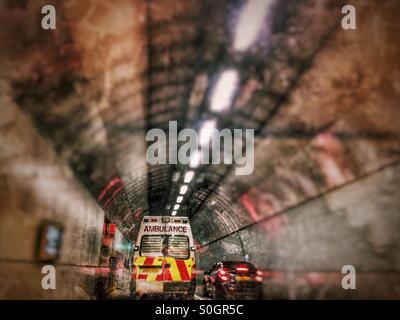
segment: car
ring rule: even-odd
[[[259,270],[252,264],[246,261],[222,261],[215,264],[210,271],[204,272],[203,285],[203,295],[207,297],[211,297],[216,300],[229,299],[262,299],[262,292],[263,272]]]

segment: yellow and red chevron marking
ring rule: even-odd
[[[162,271],[161,267],[159,272],[153,272],[149,273],[144,270],[146,269],[142,269],[139,267],[144,266],[162,266],[163,264],[163,257],[144,257],[140,256],[135,258],[136,274],[136,279],[138,280],[155,281],[162,281]]]
[[[191,281],[191,276],[192,270],[194,263],[194,259],[192,258],[186,259],[184,260],[171,257],[144,257],[140,256],[135,258],[136,274],[134,278],[138,280],[155,281],[167,281],[171,282],[178,281]],[[143,269],[139,268],[142,266],[162,266],[161,272],[152,272],[148,273]],[[164,266],[169,263],[170,267],[168,269]]]
[[[191,258],[185,260],[177,259],[176,259],[172,257],[165,257],[165,262],[166,264],[170,264],[170,268],[166,268],[164,271],[164,281],[190,281],[191,279],[191,271],[193,264],[193,259]]]

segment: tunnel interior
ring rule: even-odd
[[[188,216],[196,245],[197,267],[199,274],[218,261],[248,259],[264,272],[264,293],[269,298],[400,298],[400,292],[400,108],[400,44],[398,39],[400,4],[394,0],[383,2],[353,0],[348,2],[357,8],[357,30],[342,30],[342,1],[319,0],[274,1],[270,0],[187,0],[45,1],[0,1],[0,298],[91,298],[92,279],[99,269],[104,224],[115,224],[122,252],[136,241],[142,216]],[[151,143],[145,135],[154,128],[170,133],[171,120],[179,133],[189,127],[201,132],[202,128],[254,130],[254,167],[250,174],[239,175],[236,164],[201,164],[192,159],[188,164],[148,164],[146,153]],[[48,291],[39,288],[42,262],[35,255],[39,225],[47,219],[63,225],[62,249],[56,264],[60,290]],[[42,7],[51,3],[57,10],[57,29],[44,31],[40,25]],[[342,267],[351,264],[357,271],[357,290],[342,290]]]

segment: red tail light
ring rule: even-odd
[[[110,224],[107,225],[107,232],[109,235],[113,235],[115,234],[115,230],[116,228],[115,224],[110,223]]]
[[[249,271],[249,267],[246,265],[236,265],[236,272],[239,273],[248,273]]]
[[[222,268],[218,270],[218,278],[222,281],[227,281],[229,280],[229,276],[228,272],[226,268]]]
[[[256,275],[256,281],[261,282],[263,281],[263,272],[259,270],[257,270]]]

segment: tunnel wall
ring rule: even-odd
[[[53,151],[66,160],[94,196],[120,173],[128,194],[120,193],[105,210],[122,231],[134,238],[143,212],[147,212],[147,201],[163,203],[165,190],[174,187],[171,183],[170,169],[154,170],[154,185],[147,185],[144,151],[144,117],[153,119],[155,125],[176,117],[185,101],[181,93],[191,89],[191,80],[199,70],[199,66],[180,61],[187,56],[199,57],[213,70],[220,62],[216,59],[221,26],[212,19],[197,19],[211,31],[204,35],[212,37],[199,47],[186,45],[185,35],[195,34],[193,45],[197,45],[197,27],[186,22],[179,29],[173,20],[198,9],[192,3],[202,3],[195,0],[190,2],[169,1],[150,9],[153,27],[149,29],[144,6],[121,0],[113,9],[102,1],[79,2],[62,5],[56,1],[67,23],[45,37],[32,21],[39,15],[39,2],[28,2],[27,10],[16,4],[14,14],[2,13],[8,27],[0,29],[5,55],[0,70],[1,77],[15,83],[13,96],[19,108],[29,114],[42,135],[49,137],[53,144],[39,137],[28,118],[8,100],[7,88],[0,82],[1,109],[0,114],[0,214],[0,297],[59,298],[89,297],[94,270],[97,265],[102,212]],[[385,138],[385,133],[398,133],[398,116],[399,78],[396,18],[397,1],[388,1],[379,6],[365,1],[351,1],[358,9],[359,30],[339,33],[325,44],[319,38],[335,19],[323,1],[296,1],[317,7],[298,16],[301,38],[282,33],[274,46],[278,56],[285,47],[291,55],[262,59],[273,62],[251,80],[249,88],[259,86],[290,98],[273,117],[259,139],[264,139],[256,152],[259,165],[251,177],[223,181],[216,192],[190,216],[197,243],[206,246],[199,250],[197,263],[201,269],[209,268],[214,262],[226,259],[240,260],[247,254],[256,265],[265,271],[265,298],[399,297],[399,237],[398,166],[372,173],[380,167],[399,158],[398,136]],[[55,292],[40,290],[40,266],[34,255],[38,228],[46,217],[65,225],[64,242],[57,268],[60,289]],[[269,206],[260,200],[260,212],[251,214],[240,209],[243,192],[253,187],[258,189],[259,199],[271,200]],[[341,266],[352,263],[357,269],[358,290],[345,292],[340,288]],[[288,87],[296,70],[290,63],[295,57],[299,68],[309,64],[310,69],[293,90]],[[275,102],[267,96],[265,100],[257,99],[261,121]],[[216,17],[226,9],[222,0],[207,16]],[[286,132],[289,139],[269,139],[267,134]],[[297,140],[296,128],[310,135]],[[322,51],[313,59],[309,57],[317,45]],[[184,40],[182,53],[175,42]],[[216,205],[208,208],[214,196]],[[148,198],[150,191],[158,196]],[[142,104],[148,109],[144,115]]]
[[[255,173],[247,177],[231,177],[219,188],[231,196],[232,202],[225,210],[213,209],[197,215],[192,219],[193,229],[203,247],[197,251],[199,269],[207,270],[217,261],[242,259],[247,253],[251,262],[265,271],[264,292],[267,298],[400,298],[400,236],[400,201],[397,195],[400,181],[398,123],[399,114],[398,65],[398,48],[393,24],[399,7],[397,2],[389,1],[379,6],[372,2],[351,1],[358,9],[358,32],[335,32],[314,58],[311,68],[300,78],[296,87],[277,114],[266,127],[266,137],[255,149]],[[355,266],[357,278],[357,290],[342,290],[342,267],[349,264]],[[309,136],[296,136],[295,129],[299,124],[307,128],[326,128]],[[252,205],[240,211],[232,206],[243,204],[247,199]],[[272,132],[283,132],[289,128],[293,130],[292,135],[274,136]],[[223,192],[218,191],[213,199],[218,199]]]
[[[392,196],[397,192],[400,179],[400,165],[395,165],[371,174],[365,178],[302,204],[211,244],[199,250],[197,255],[200,268],[209,269],[216,260],[234,260],[243,259],[244,254],[248,254],[250,260],[258,267],[266,271],[265,288],[266,297],[299,298],[349,298],[400,297],[400,237],[396,230],[400,230],[400,199]],[[343,276],[341,272],[343,265],[354,265],[358,282],[356,290],[344,290],[340,287]]]
[[[99,262],[99,253],[104,214],[81,184],[77,182],[70,168],[59,160],[54,151],[50,142],[41,137],[33,126],[30,118],[23,113],[9,100],[6,87],[0,82],[0,191],[0,299],[89,299],[94,286],[94,274]],[[44,276],[41,272],[43,265],[48,263],[38,261],[36,254],[39,229],[43,222],[48,219],[52,222],[61,224],[64,229],[61,241],[61,252],[58,260],[52,263],[56,270],[56,290],[42,290],[41,281]]]

